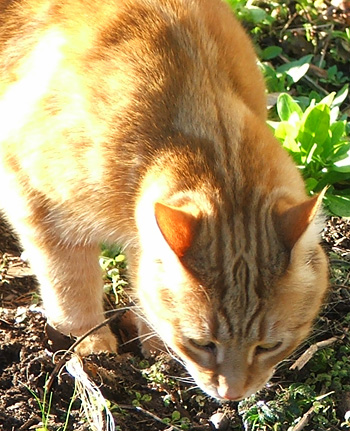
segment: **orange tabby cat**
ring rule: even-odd
[[[19,234],[41,286],[42,297],[49,321],[62,332],[80,335],[103,320],[101,274],[98,262],[100,241],[118,242],[125,245],[135,294],[150,326],[183,361],[200,387],[214,397],[238,400],[258,390],[272,374],[274,366],[293,350],[307,334],[320,305],[327,286],[327,266],[325,256],[318,243],[319,224],[317,214],[321,198],[307,199],[302,180],[291,160],[266,126],[265,91],[251,43],[225,3],[218,0],[68,0],[1,0],[0,5],[0,79],[1,205]],[[116,339],[106,327],[88,338],[81,347],[82,354],[101,350],[116,351]]]

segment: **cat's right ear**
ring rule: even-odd
[[[163,236],[170,247],[179,258],[183,257],[191,246],[193,241],[198,221],[197,214],[158,202],[155,205],[155,215],[158,226]]]
[[[289,250],[291,250],[299,239],[310,230],[323,230],[319,227],[318,216],[321,210],[322,202],[326,189],[324,189],[320,194],[299,204],[290,207],[286,210],[279,213],[277,220],[277,228],[282,240]],[[309,236],[313,238],[317,237],[317,233]]]

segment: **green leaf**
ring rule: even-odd
[[[336,166],[336,165],[332,167],[332,171],[342,173],[349,173],[350,175],[350,165],[342,166]]]
[[[173,411],[172,415],[172,419],[173,421],[177,421],[180,420],[181,416],[180,412],[179,412],[175,410],[176,411]]]
[[[299,81],[307,72],[309,68],[311,60],[313,56],[312,55],[308,55],[303,57],[296,61],[293,61],[289,63],[283,65],[277,68],[277,71],[281,73],[285,73],[292,78],[293,82],[295,83]]]
[[[121,254],[119,254],[119,255],[115,257],[115,262],[120,263],[125,261],[125,255]]]
[[[282,121],[288,121],[293,114],[297,115],[299,119],[302,117],[303,113],[300,107],[299,106],[288,93],[283,93],[278,97],[277,104],[277,111],[279,116]]]
[[[320,104],[324,104],[330,107],[331,107],[332,104],[336,94],[334,91],[323,98],[320,102]]]
[[[312,177],[305,179],[305,183],[308,194],[309,193],[315,189],[318,184],[318,181],[314,178],[310,178]]]
[[[262,60],[270,60],[276,57],[282,53],[283,51],[281,47],[279,46],[269,46],[263,50],[260,56]]]
[[[340,166],[344,164],[344,163],[348,164],[348,161],[347,161],[350,157],[349,153],[350,149],[350,144],[344,142],[342,145],[335,147],[333,159],[333,163],[337,163],[337,166]]]
[[[330,125],[330,108],[326,105],[322,104],[318,104],[310,110],[309,109],[304,113],[303,122],[298,138],[303,149],[308,153],[309,153],[314,143],[320,146],[324,143],[328,136],[328,132]]]
[[[275,130],[275,136],[279,139],[283,141],[287,138],[294,140],[297,138],[298,134],[298,129],[294,126],[285,121],[281,122],[281,124],[280,122]]]
[[[348,96],[349,90],[349,84],[346,84],[336,95],[333,102],[333,106],[340,106],[346,98]]]
[[[333,213],[338,216],[343,217],[350,217],[350,197],[343,196],[327,195],[325,199],[327,205],[331,211]]]
[[[252,20],[255,24],[257,24],[268,18],[269,16],[264,10],[256,6],[249,5],[251,6],[247,6],[248,11],[249,9],[249,14]]]
[[[330,128],[331,134],[331,141],[332,145],[337,144],[342,136],[345,134],[345,121],[338,121],[334,123],[333,123]]]
[[[350,178],[350,173],[344,172],[339,172],[332,170],[331,170],[323,174],[322,180],[320,179],[314,191],[317,192],[321,191],[325,186],[343,182],[349,180]]]

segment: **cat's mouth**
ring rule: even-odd
[[[255,390],[249,390],[244,393],[237,391],[233,388],[215,387],[207,387],[209,386],[204,387],[200,385],[199,385],[203,391],[212,397],[218,400],[223,401],[240,401],[252,395],[257,391]]]
[[[187,364],[187,368],[199,387],[207,394],[212,397],[221,401],[238,401],[247,398],[263,388],[268,381],[272,376],[274,371],[273,369],[263,375],[258,376],[251,376],[251,378],[247,377],[244,373],[235,375],[229,377],[222,375],[215,375],[215,373],[208,370],[207,372],[201,372],[195,368],[193,364]]]

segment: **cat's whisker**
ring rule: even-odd
[[[204,294],[204,295],[207,300],[207,301],[209,305],[211,300],[209,295],[208,293],[206,288],[205,290],[205,288],[202,284],[198,284],[198,286],[200,289]]]
[[[185,377],[173,376],[169,376],[169,377],[174,379],[180,382],[193,385],[194,384],[196,383],[194,379],[191,377]]]
[[[123,346],[132,343],[136,341],[145,342],[153,338],[153,337],[157,337],[157,334],[154,332],[150,332],[150,333],[138,335],[138,336],[131,339],[127,341],[120,345]]]
[[[170,349],[167,348],[167,352],[171,357],[173,359],[177,362],[182,366],[185,368],[186,368],[186,365],[184,361],[176,355],[171,352]]]
[[[186,392],[189,392],[201,389],[198,385],[195,385],[185,389]],[[202,391],[201,390],[201,394],[203,397],[204,398],[208,400],[212,400],[212,397],[211,397]]]

